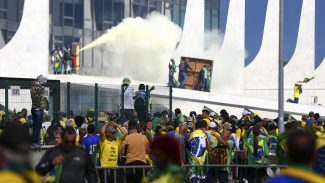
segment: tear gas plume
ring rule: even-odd
[[[134,80],[166,84],[168,76],[168,65],[169,61],[172,56],[176,46],[180,39],[182,33],[181,28],[172,22],[166,17],[157,13],[152,13],[146,18],[126,18],[118,25],[109,30],[97,39],[80,50],[87,51],[85,50],[95,47],[100,46],[99,49],[95,49],[95,67],[90,74],[114,77],[122,77],[127,76]],[[99,64],[96,65],[97,60]]]
[[[243,67],[244,62],[243,57],[245,54],[243,49],[241,45],[235,44],[223,44],[224,34],[217,30],[205,33],[205,53],[206,58],[213,60],[213,66],[211,86],[211,91],[226,93],[231,94],[238,94],[238,90],[241,86],[242,81],[243,77],[242,73],[244,68]]]

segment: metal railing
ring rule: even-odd
[[[153,172],[150,172],[155,168],[152,166],[119,166],[115,167],[96,167],[99,177],[101,183],[111,182],[115,183],[139,182],[143,177],[146,177]],[[250,169],[265,169],[269,168],[274,169],[280,169],[288,167],[284,165],[233,165],[235,164],[229,165],[220,165],[214,164],[216,165],[185,165],[182,167],[184,171],[184,176],[190,168],[196,167],[194,168],[202,168],[207,170],[207,179],[209,176],[209,169],[219,169],[230,168],[232,172],[235,169],[247,170]],[[246,174],[239,177],[234,174],[228,176],[229,181],[234,182],[238,181],[239,182],[243,181],[248,179],[248,176],[255,176],[253,175],[248,175],[246,170]],[[270,178],[265,172],[264,179]],[[186,182],[188,182],[189,177],[185,175],[186,179]]]
[[[45,96],[48,98],[50,110],[46,113],[52,117],[59,112],[63,112],[67,114],[71,111],[76,115],[86,115],[88,109],[94,109],[95,119],[97,118],[99,112],[106,112],[123,114],[124,109],[122,104],[124,100],[123,90],[121,85],[106,85],[94,83],[85,84],[69,83],[61,83],[57,80],[49,80],[45,87],[46,87],[46,91]],[[35,79],[5,78],[0,78],[0,111],[3,111],[7,115],[11,112],[18,112],[25,108],[29,111],[32,105],[30,93],[30,89],[34,80]],[[148,85],[145,91],[150,97],[145,99],[145,103],[147,106],[148,114],[148,118],[152,117],[154,113],[158,112],[167,111],[170,116],[172,115],[172,88],[165,86],[156,86],[153,91],[149,92],[150,89]],[[138,86],[132,86],[136,92],[138,90]]]

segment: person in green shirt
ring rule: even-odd
[[[162,118],[162,114],[158,112],[153,115],[152,124],[153,127],[151,128],[155,131],[158,125],[163,125],[164,127],[164,122]]]
[[[287,165],[289,163],[288,160],[287,154],[288,150],[287,143],[288,135],[289,131],[293,130],[295,127],[293,123],[289,123],[289,122],[285,124],[285,133],[284,131],[281,135],[280,133],[277,140],[277,146],[276,153],[278,160],[278,164],[283,165]]]
[[[169,67],[169,77],[168,86],[175,87],[174,76],[174,75],[176,72],[176,67],[177,67],[173,58],[170,60]]]
[[[260,127],[259,125],[255,125],[252,130],[253,134],[253,137],[248,137],[246,143],[247,143],[248,151],[247,160],[248,158],[248,165],[263,165],[265,160],[267,157],[269,153],[268,138],[260,134]],[[248,176],[248,182],[257,183],[262,182],[261,180],[265,173],[265,169],[263,168],[249,168],[248,171],[248,175],[255,175],[253,176]]]

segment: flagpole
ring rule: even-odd
[[[279,50],[278,59],[279,63],[278,68],[278,125],[279,133],[285,132],[284,131],[284,73],[283,50],[283,25],[284,5],[284,0],[279,0]]]

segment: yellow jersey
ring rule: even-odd
[[[101,166],[107,167],[105,166],[112,167],[116,166],[118,165],[119,149],[121,142],[120,140],[116,140],[110,141],[106,139],[105,140],[104,142],[100,141],[99,140],[100,150],[100,160]]]
[[[17,173],[10,171],[5,171],[7,170],[0,172],[0,183],[26,183],[26,180],[22,177],[26,176],[29,179],[34,183],[41,183],[40,179],[34,171],[27,171],[24,176],[20,175]]]
[[[294,88],[294,98],[299,98],[300,94],[298,85],[295,85]]]

